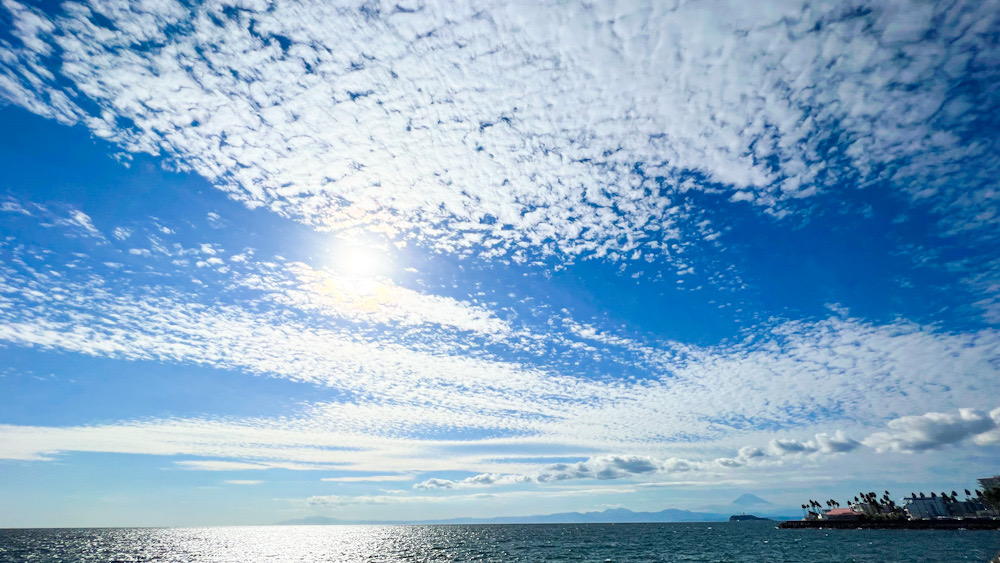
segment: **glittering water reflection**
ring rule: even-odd
[[[746,562],[839,561],[890,562],[986,561],[1000,549],[1000,531],[778,530],[770,523],[744,523],[684,524],[421,526],[273,526],[253,527],[0,530],[0,561],[110,561],[133,562],[158,561],[226,562],[247,561],[344,561],[348,562],[415,561],[719,561]]]

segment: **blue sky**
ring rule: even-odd
[[[745,491],[786,506],[868,490],[963,489],[997,470],[1000,438],[1000,278],[997,121],[1000,108],[996,2],[773,3],[750,6],[740,2],[452,3],[26,2],[3,0],[0,17],[0,526],[266,523],[316,514],[345,519],[406,519],[529,514],[609,508],[718,510]]]

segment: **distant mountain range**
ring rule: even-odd
[[[595,512],[571,512],[542,515],[484,518],[458,518],[439,520],[401,521],[356,521],[335,519],[322,516],[315,516],[279,522],[280,525],[335,525],[358,524],[387,524],[391,525],[414,524],[436,525],[445,524],[512,524],[545,523],[632,523],[691,522],[727,522],[732,514],[727,514],[676,509],[667,509],[657,512],[637,512],[622,508],[618,508]],[[761,508],[778,506],[753,495],[742,495],[733,504],[739,507],[750,507]],[[773,519],[780,520],[794,519],[798,517],[768,516]]]

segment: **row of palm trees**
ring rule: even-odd
[[[904,514],[901,508],[897,506],[891,498],[890,492],[886,490],[880,498],[875,492],[860,492],[852,500],[848,499],[848,506],[854,510],[859,511],[873,517],[902,517]],[[841,504],[834,499],[829,499],[822,504],[810,498],[807,504],[800,505],[806,516],[818,517],[822,512],[824,504],[829,509],[840,508]]]
[[[822,512],[824,504],[829,509],[838,508],[842,505],[834,499],[828,499],[822,504],[812,499],[809,499],[808,504],[804,504],[800,506],[804,512],[804,516],[809,515],[817,518]]]
[[[940,496],[944,502],[958,502],[958,492],[954,490],[949,494],[943,491]],[[969,502],[973,497],[983,499],[983,492],[977,489],[973,492],[968,489],[964,489],[965,496],[965,500]],[[923,492],[919,493],[919,498],[927,498]],[[929,498],[935,498],[936,494],[932,492]],[[911,492],[911,497],[917,498],[917,494]]]
[[[890,493],[887,489],[880,497],[874,492],[862,492],[847,501],[850,508],[869,517],[883,519],[897,519],[906,517],[905,511],[892,500]],[[804,517],[818,518],[823,512],[823,507],[826,506],[828,510],[841,507],[840,503],[834,499],[829,499],[821,503],[810,498],[808,503],[801,505]],[[953,490],[950,494],[944,491],[940,495],[942,502],[947,506],[952,504],[957,505],[954,510],[960,510],[964,515],[966,504],[959,504],[958,492]],[[979,490],[972,491],[965,489],[965,502],[975,500],[989,504],[990,499],[984,497],[984,493]],[[928,498],[922,491],[921,493],[911,493],[909,498]],[[931,492],[929,498],[934,499],[938,497],[937,493]]]

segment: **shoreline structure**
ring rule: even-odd
[[[837,520],[796,520],[781,522],[778,527],[784,529],[890,529],[923,530],[1000,530],[1000,519],[985,518],[953,519],[942,519],[914,520],[857,520],[853,521]]]
[[[912,493],[903,499],[901,505],[897,505],[887,490],[880,498],[875,492],[862,493],[847,501],[848,508],[841,508],[841,504],[832,498],[822,504],[810,499],[808,503],[801,505],[804,515],[803,520],[791,520],[779,524],[779,528],[792,529],[924,529],[947,530],[1000,530],[1000,475],[991,477],[977,479],[982,489],[974,493],[965,488],[965,500],[959,500],[957,492],[936,494]]]

